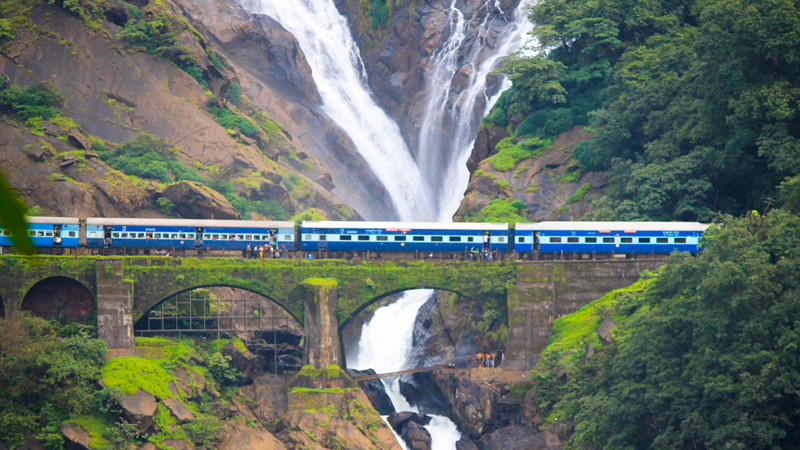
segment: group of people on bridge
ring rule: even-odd
[[[266,258],[279,259],[287,259],[289,255],[285,245],[278,247],[277,242],[264,245],[257,245],[253,248],[249,242],[243,256],[247,259],[255,259],[253,258],[262,259]]]
[[[475,353],[475,368],[497,368],[501,367],[504,361],[504,351],[500,351],[496,353]],[[473,368],[473,363],[472,354],[467,354],[467,368]]]

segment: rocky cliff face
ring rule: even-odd
[[[580,125],[558,136],[551,142],[538,142],[530,146],[509,134],[505,129],[494,126],[487,126],[480,131],[468,162],[471,178],[464,198],[454,220],[487,219],[487,206],[493,201],[498,199],[509,204],[516,200],[520,201],[516,213],[527,221],[560,220],[578,220],[591,210],[590,199],[601,197],[608,182],[606,173],[582,172],[572,154],[574,148],[589,137]]]
[[[380,104],[398,123],[411,148],[416,148],[419,129],[426,102],[426,92],[433,70],[434,55],[451,36],[450,0],[403,0],[392,3],[388,21],[374,28],[372,19],[369,14],[371,3],[357,0],[336,0],[337,7],[348,19],[361,51],[371,88]],[[474,61],[482,61],[494,47],[499,28],[481,36],[475,29],[488,15],[504,15],[503,11],[512,11],[520,0],[501,0],[497,2],[487,2],[479,0],[462,0],[457,2],[457,6],[469,23],[462,49],[470,48],[473,41],[482,39],[487,41],[482,53],[470,61],[463,49],[459,57],[459,65],[449,98],[453,102],[466,86],[474,68]]]
[[[317,110],[318,97],[305,57],[293,37],[269,17],[250,15],[232,1],[220,0],[149,4],[147,0],[136,3],[145,11],[166,5],[167,16],[190,25],[179,36],[180,57],[156,54],[121,37],[125,24],[135,23],[130,10],[115,2],[95,4],[88,0],[80,1],[79,7],[96,7],[105,14],[92,20],[39,0],[16,0],[7,8],[17,26],[13,39],[0,45],[0,71],[11,85],[22,87],[45,81],[53,83],[64,97],[63,113],[85,138],[99,140],[111,148],[144,132],[166,139],[180,150],[179,157],[188,166],[198,167],[202,176],[231,181],[238,195],[253,201],[275,200],[289,214],[312,207],[321,209],[333,220],[359,217],[332,192],[348,197],[348,203],[362,210],[391,208],[390,202],[382,202],[382,189],[344,134]],[[87,171],[71,176],[57,163],[53,172],[36,166],[36,159],[7,156],[2,167],[7,172],[29,172],[36,177],[11,176],[30,204],[42,206],[43,213],[53,214],[129,216],[155,214],[154,201],[162,196],[164,185],[129,187],[131,182],[123,180],[124,200],[106,188],[108,167],[98,162],[97,177]],[[86,150],[83,145],[56,145],[53,139],[68,142],[69,129],[47,137],[7,115],[0,151],[9,156],[24,147],[54,146],[53,157],[70,150]],[[222,122],[208,107],[219,99],[238,116],[259,126],[259,131],[248,135]],[[52,200],[35,180],[50,176],[66,176],[88,186],[66,188]],[[231,84],[241,86],[241,100],[236,107],[226,102]],[[181,71],[175,61],[194,61]]]

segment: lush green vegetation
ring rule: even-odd
[[[765,217],[752,213],[744,218],[722,217],[719,226],[711,226],[704,238],[705,251],[698,257],[674,253],[653,279],[606,296],[574,314],[558,319],[554,324],[555,335],[533,373],[538,402],[549,422],[574,418],[573,446],[587,445],[602,449],[795,448],[800,438],[800,361],[797,344],[800,333],[800,217],[777,209]],[[612,342],[602,343],[594,330],[608,316],[617,323]],[[589,341],[593,341],[596,354],[583,363]]]
[[[63,326],[25,315],[20,322],[0,318],[0,412],[0,440],[11,448],[16,448],[29,438],[34,436],[44,441],[48,448],[62,448],[61,425],[72,416],[87,413],[103,407],[110,392],[106,390],[98,391],[94,390],[94,383],[100,376],[107,350],[105,344],[95,339],[93,327],[72,324]]]
[[[133,140],[124,142],[116,147],[101,153],[101,158],[111,166],[127,174],[142,178],[158,180],[165,183],[185,180],[199,182],[205,181],[195,168],[188,167],[178,158],[179,148],[171,146],[168,140],[145,133],[140,133]]]
[[[32,119],[46,120],[54,117],[59,114],[59,108],[62,106],[64,99],[55,86],[49,83],[40,83],[22,88],[11,85],[4,85],[0,91],[0,113],[13,115],[24,123]]]
[[[530,16],[543,51],[532,57],[517,55],[508,59],[503,69],[513,81],[513,87],[500,98],[494,111],[483,122],[507,128],[520,140],[529,135],[548,140],[575,125],[589,125],[593,136],[573,151],[584,170],[610,170],[611,182],[599,217],[627,220],[710,220],[714,211],[739,215],[762,206],[765,197],[776,197],[781,182],[800,173],[800,63],[800,4],[795,0],[702,0],[634,2],[597,2],[586,0],[544,0],[533,5]]]
[[[468,222],[484,222],[517,224],[517,222],[526,220],[522,215],[527,208],[527,204],[521,200],[505,199],[494,199],[486,206],[478,212],[470,212],[465,215],[464,220]]]
[[[498,153],[491,157],[489,160],[494,169],[500,171],[507,171],[513,169],[519,161],[533,157],[540,156],[544,150],[550,146],[550,141],[545,141],[535,137],[524,139],[515,145],[515,137],[509,137],[502,140],[497,144],[496,149]]]

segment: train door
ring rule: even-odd
[[[54,225],[53,232],[53,247],[57,248],[61,247],[62,239],[61,234],[62,226],[60,225]]]
[[[195,230],[195,241],[194,245],[195,249],[202,249],[204,246],[203,237],[204,229],[201,227],[196,227]]]
[[[103,226],[103,246],[106,247],[111,247],[112,245],[112,226]]]

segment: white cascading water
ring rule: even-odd
[[[428,179],[439,184],[429,185],[434,195],[438,221],[451,221],[460,204],[469,181],[469,173],[465,166],[473,147],[480,121],[490,110],[502,92],[512,85],[505,79],[495,95],[491,95],[487,76],[498,67],[503,58],[523,47],[532,28],[532,23],[526,19],[527,11],[533,0],[522,0],[509,21],[498,0],[485,0],[480,9],[485,10],[485,14],[482,18],[476,13],[470,22],[456,6],[456,0],[452,0],[450,8],[450,36],[443,46],[432,56],[433,62],[429,77],[426,107],[421,126],[418,148],[418,159],[422,173],[442,173],[446,175]],[[468,69],[469,78],[465,88],[454,95],[454,80],[465,65]],[[490,49],[487,40],[493,33],[497,33],[492,40],[495,46]],[[499,24],[503,28],[498,32]]]
[[[357,354],[346,354],[349,368],[363,370],[371,368],[378,373],[389,373],[406,369],[412,345],[413,328],[419,310],[435,291],[432,290],[416,290],[407,292],[396,303],[378,309],[371,320],[363,326]],[[455,443],[462,437],[456,426],[447,416],[431,415],[432,421],[425,427],[431,434],[433,450],[455,450]],[[399,377],[381,380],[396,410],[418,412],[417,408],[411,406],[400,392]],[[403,449],[407,448],[402,440],[398,439]]]
[[[375,102],[364,84],[365,72],[358,48],[350,33],[346,18],[339,13],[332,0],[240,0],[241,5],[250,12],[269,15],[296,37],[312,70],[312,75],[322,100],[323,108],[327,115],[345,131],[386,189],[394,204],[399,220],[409,221],[436,218],[430,193],[425,191],[420,170],[413,160],[397,125]]]

